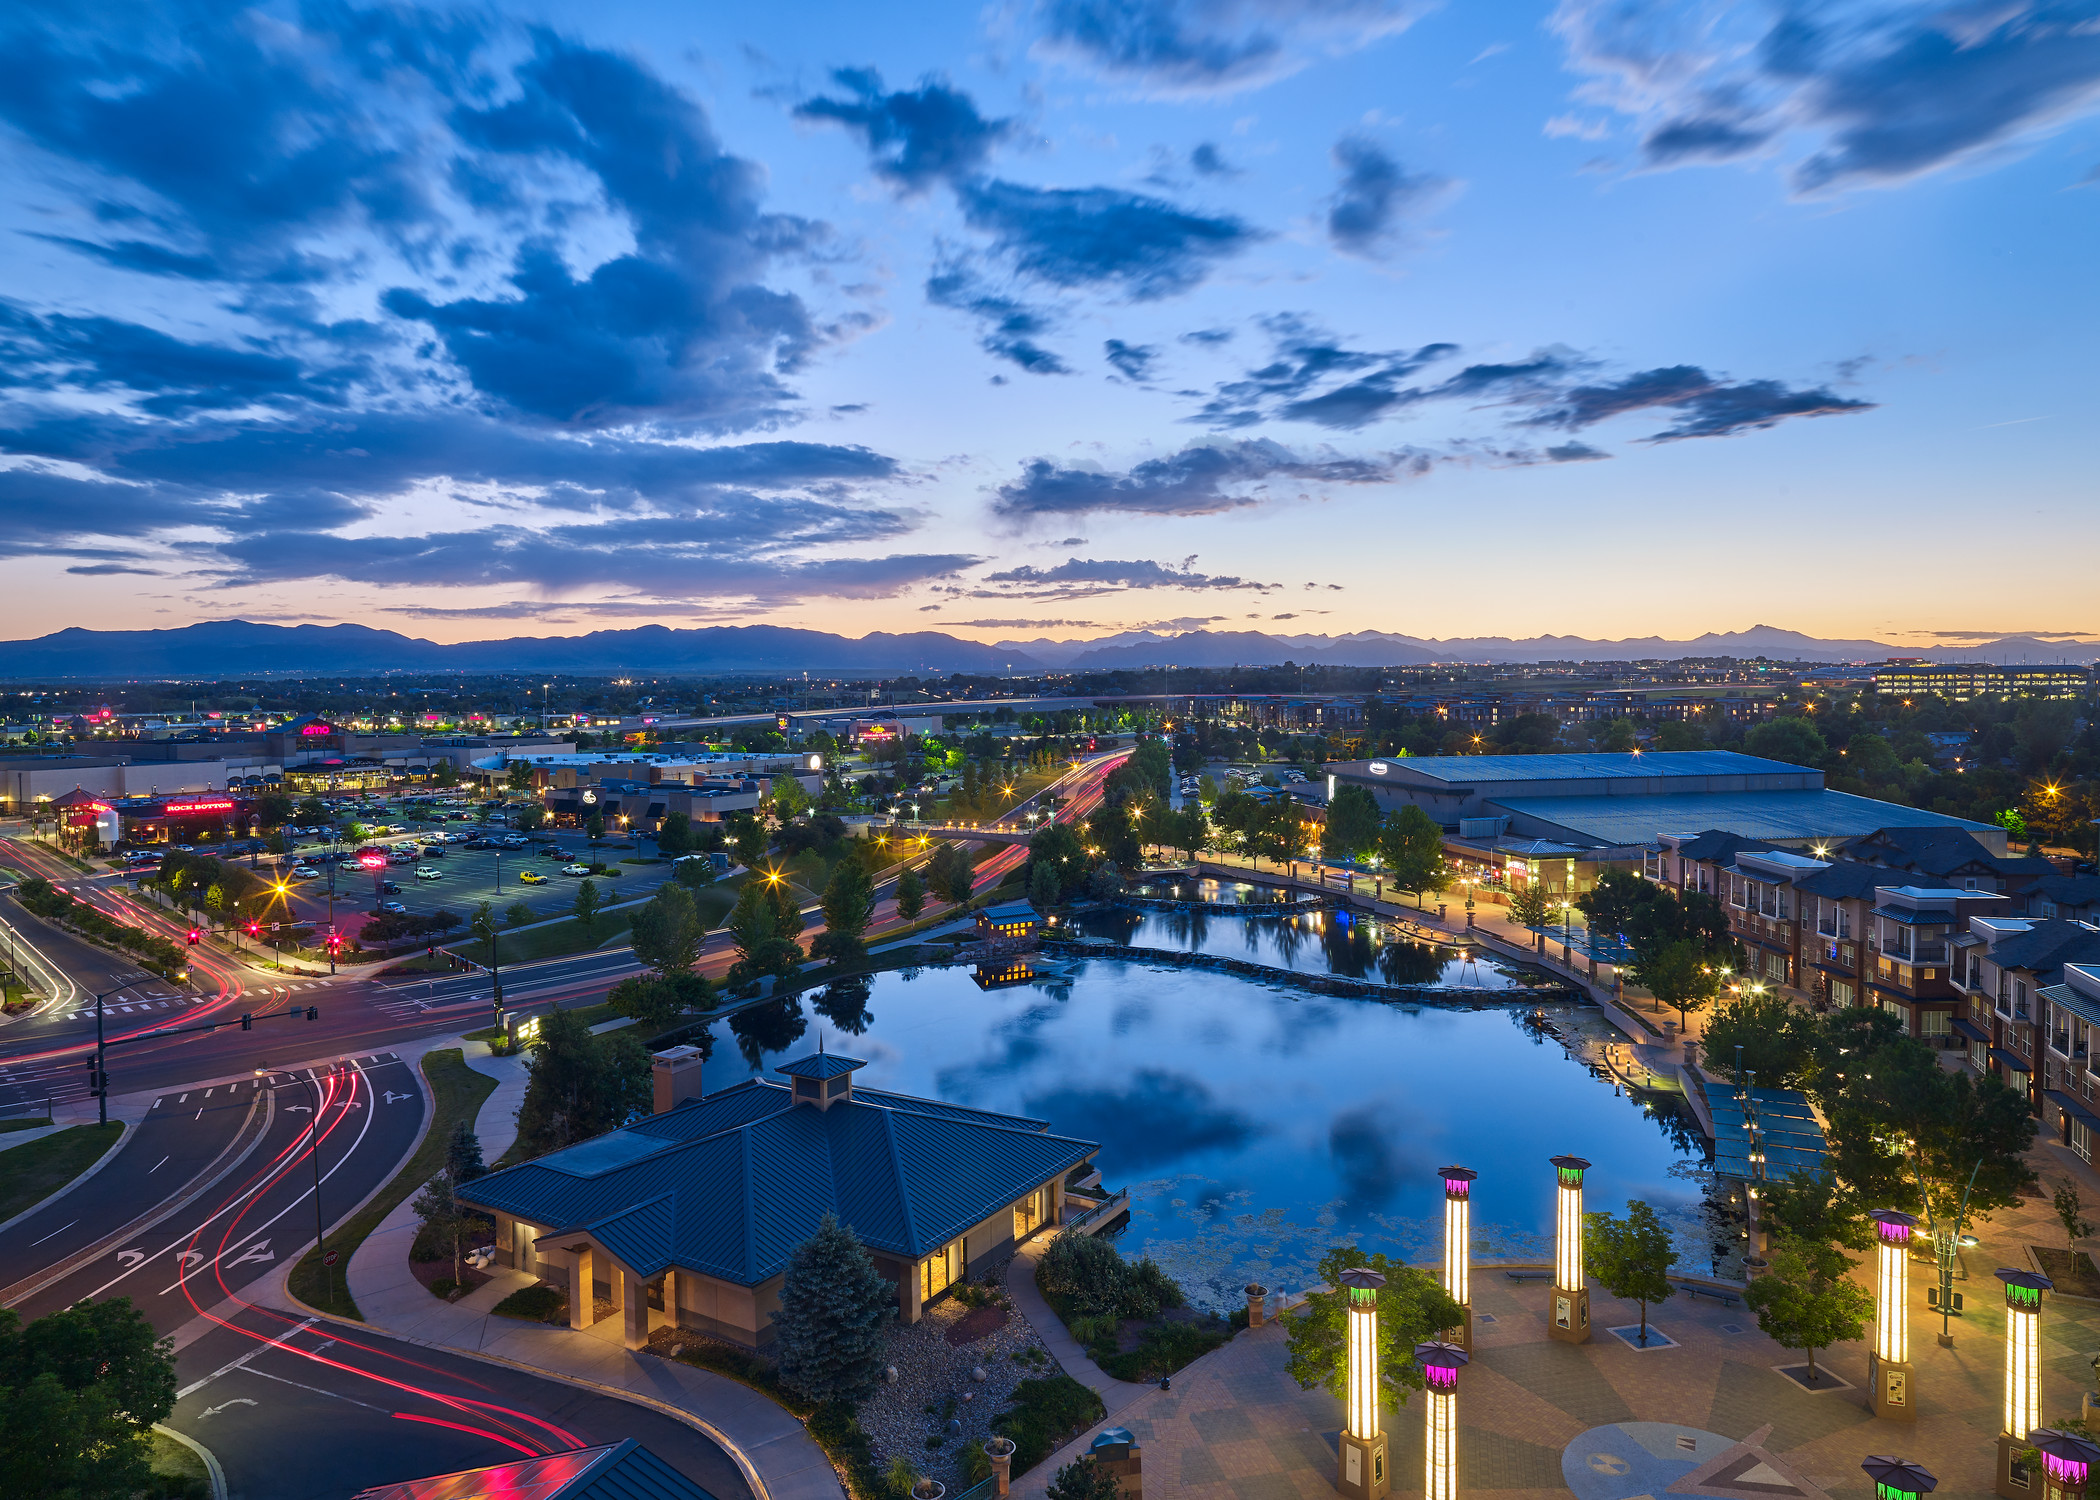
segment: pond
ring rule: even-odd
[[[1099,1142],[1104,1183],[1134,1195],[1123,1250],[1157,1258],[1200,1305],[1230,1309],[1250,1279],[1282,1292],[1303,1289],[1325,1250],[1347,1242],[1425,1262],[1441,1255],[1442,1164],[1474,1167],[1476,1258],[1549,1261],[1553,1184],[1548,1157],[1569,1152],[1591,1158],[1588,1205],[1621,1211],[1628,1197],[1647,1198],[1676,1226],[1686,1271],[1707,1271],[1707,1246],[1698,1214],[1702,1142],[1670,1113],[1655,1113],[1568,1059],[1561,1045],[1524,1024],[1527,1004],[1417,1005],[1321,996],[1232,974],[1086,958],[1016,986],[981,990],[968,966],[894,971],[761,1006],[716,1023],[704,1084],[711,1093],[824,1045],[869,1061],[858,1077],[866,1085],[1048,1120],[1053,1131]],[[1554,1005],[1550,1015],[1599,1025],[1595,1012]]]
[[[1396,985],[1430,985],[1520,992],[1527,987],[1549,982],[1544,975],[1478,951],[1419,942],[1373,918],[1330,910],[1243,916],[1192,910],[1106,906],[1085,911],[1052,929],[1050,936],[1094,938],[1123,945],[1232,957],[1300,973],[1330,975]]]

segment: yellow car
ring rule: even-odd
[[[535,871],[529,869],[519,873],[517,878],[521,884],[537,884],[548,883],[548,877]]]

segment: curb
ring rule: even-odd
[[[63,1197],[95,1175],[124,1147],[137,1127],[137,1121],[121,1121],[123,1129],[118,1140],[105,1150],[95,1163],[66,1184],[9,1219],[0,1224],[0,1229],[7,1228]]]
[[[207,1470],[207,1482],[213,1500],[227,1500],[228,1489],[223,1469],[211,1450],[196,1440],[164,1424],[157,1423],[150,1429],[192,1450],[203,1460]]]

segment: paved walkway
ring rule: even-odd
[[[439,1300],[413,1278],[407,1258],[417,1225],[410,1200],[393,1211],[364,1242],[348,1265],[348,1288],[369,1326],[405,1339],[507,1363],[626,1397],[642,1399],[694,1420],[738,1463],[758,1500],[841,1500],[843,1490],[828,1459],[798,1419],[764,1395],[723,1376],[624,1348],[620,1319],[608,1318],[581,1332],[493,1315],[494,1304],[536,1278],[499,1268],[491,1282],[451,1305]],[[485,1160],[495,1161],[515,1138],[515,1111],[526,1085],[523,1059],[490,1057],[485,1043],[466,1042],[468,1066],[500,1080],[476,1119]]]
[[[1095,1391],[1102,1399],[1110,1421],[1156,1387],[1124,1381],[1107,1375],[1088,1356],[1044,1298],[1035,1283],[1036,1266],[1054,1238],[1046,1232],[1025,1243],[1007,1265],[1003,1282],[1015,1305],[1066,1373]]]

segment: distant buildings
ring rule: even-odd
[[[2092,690],[2094,678],[2090,668],[2074,665],[2036,666],[2007,666],[1965,663],[1909,663],[1888,665],[1874,670],[1873,681],[1876,693],[1883,697],[1914,699],[1933,694],[1957,703],[1981,696],[2057,699],[2077,699]]]

